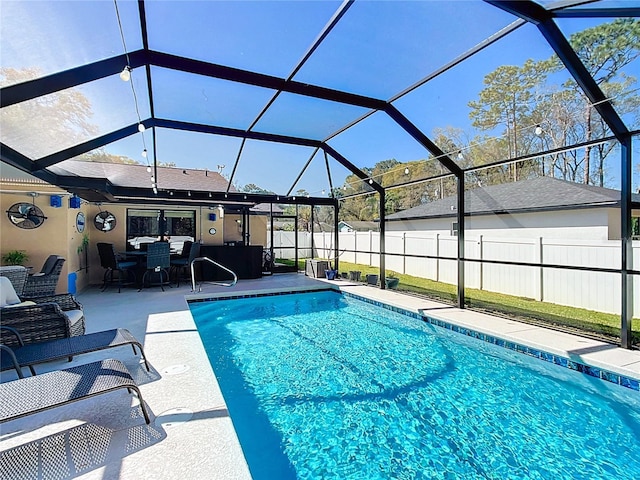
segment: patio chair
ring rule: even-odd
[[[139,291],[143,289],[149,276],[156,273],[159,274],[159,284],[163,292],[164,291],[163,284],[169,284],[169,274],[167,269],[170,268],[170,245],[166,242],[158,241],[148,246],[146,258],[146,269],[142,279]],[[166,282],[162,281],[164,276],[166,276]]]
[[[15,291],[19,296],[23,295],[24,289],[26,283],[28,271],[26,267],[22,266],[15,265],[13,266],[4,266],[0,267],[0,276],[3,276],[9,279]]]
[[[85,321],[82,306],[71,294],[62,294],[32,298],[18,297],[10,281],[5,277],[0,277],[0,314],[3,326],[13,327],[19,331],[25,343],[28,344],[85,334]],[[18,342],[13,337],[6,338],[0,329],[0,343],[10,346],[19,346]]]
[[[105,270],[103,277],[103,282],[102,291],[106,290],[108,284],[113,283],[113,273],[117,271],[118,283],[118,293],[121,293],[121,287],[134,282],[123,283],[123,275],[128,275],[135,281],[135,274],[134,270],[138,263],[134,261],[120,261],[116,253],[113,243],[98,242],[97,246],[100,259],[101,265]]]
[[[181,273],[183,276],[185,272],[190,276],[190,266],[192,261],[200,255],[200,244],[196,242],[185,241],[185,246],[183,249],[183,255],[184,255],[184,251],[187,247],[187,243],[189,249],[187,255],[185,256],[171,260],[170,265],[171,265],[170,272],[175,271],[177,286],[179,288]]]
[[[150,424],[150,419],[140,391],[124,364],[118,360],[109,359],[91,363],[27,378],[21,378],[0,384],[0,396],[3,400],[0,406],[0,423],[16,419],[105,393],[125,388],[130,392],[135,390],[146,423]]]
[[[57,255],[50,255],[45,262],[40,272],[34,274],[28,275],[22,295],[28,297],[34,297],[54,295],[56,290],[57,285],[65,259]]]
[[[15,369],[20,377],[23,368],[28,367],[33,375],[37,374],[32,366],[84,354],[131,344],[134,354],[137,354],[136,346],[139,350],[147,371],[151,370],[141,344],[128,330],[123,328],[104,331],[54,340],[30,344],[25,344],[19,331],[11,327],[0,325],[0,330],[5,330],[7,334],[5,338],[12,336],[18,342],[18,346],[10,348],[4,345],[0,353],[0,370]]]

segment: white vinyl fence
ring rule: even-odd
[[[553,303],[620,315],[621,291],[621,274],[613,273],[480,263],[470,261],[465,264],[465,286]],[[465,258],[471,259],[598,268],[620,269],[621,241],[591,241],[548,239],[541,238],[529,239],[503,238],[483,236],[472,237],[466,236],[465,243]],[[453,284],[457,283],[457,262],[452,260],[429,258],[415,258],[401,255],[418,255],[455,258],[457,254],[457,237],[423,232],[387,232],[385,240],[386,253],[399,255],[386,255],[386,270]],[[364,252],[378,252],[380,244],[379,232],[351,232],[339,234],[339,260],[343,261],[379,267],[379,255],[375,253],[355,253],[347,250],[356,250]],[[334,241],[332,232],[314,233],[314,257],[332,258]],[[298,232],[299,258],[311,258],[311,233]],[[640,276],[630,276],[633,280],[634,317],[640,317]],[[293,245],[294,232],[274,232],[274,246]],[[640,242],[635,241],[633,247],[634,270],[640,270]],[[282,250],[282,258],[294,258],[294,249]]]

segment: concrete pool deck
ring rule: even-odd
[[[77,296],[84,308],[88,333],[119,327],[128,328],[142,343],[152,367],[148,373],[130,348],[124,347],[80,356],[71,361],[54,362],[37,367],[39,373],[108,358],[117,358],[125,363],[138,383],[152,418],[151,424],[146,426],[137,402],[124,391],[111,393],[9,422],[0,425],[0,478],[163,479],[247,479],[251,477],[221,393],[188,308],[186,298],[205,298],[211,296],[300,289],[323,289],[330,284],[350,293],[412,311],[547,352],[578,360],[584,363],[640,380],[640,352],[621,349],[609,344],[442,304],[420,298],[342,280],[334,282],[313,279],[300,274],[282,274],[255,280],[242,281],[232,288],[205,285],[201,294],[192,294],[188,285],[161,291],[158,287],[142,291],[123,289],[119,295],[114,288],[102,293],[97,287],[88,288]],[[15,372],[2,372],[1,381],[16,379]]]

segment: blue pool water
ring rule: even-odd
[[[189,304],[223,394],[254,479],[573,479],[640,479],[640,393],[432,325],[331,291]]]

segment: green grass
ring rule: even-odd
[[[498,315],[529,323],[553,327],[603,339],[615,343],[620,343],[620,316],[550,303],[537,301],[533,299],[513,296],[481,290],[466,288],[465,293],[465,304],[468,308]],[[398,290],[430,298],[450,304],[456,304],[457,286],[413,276],[387,271],[387,276],[392,274],[400,279]],[[361,271],[363,276],[370,273],[377,274],[379,268],[344,262],[339,262],[340,272],[355,270]],[[634,319],[632,323],[632,344],[640,347],[640,319]]]

